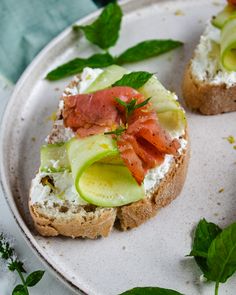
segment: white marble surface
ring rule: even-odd
[[[26,269],[29,273],[36,270],[46,270],[45,274],[41,282],[36,286],[30,289],[30,295],[43,295],[41,294],[50,295],[71,295],[76,294],[65,286],[51,272],[39,259],[32,251],[24,239],[9,209],[3,194],[2,190],[0,188],[0,231],[10,235],[15,238],[15,248],[20,258],[24,263]],[[10,295],[15,285],[19,284],[20,281],[16,273],[12,273],[8,271],[0,260],[0,295]],[[4,81],[0,79],[0,118],[2,118],[3,113],[9,97],[13,89],[13,86]]]

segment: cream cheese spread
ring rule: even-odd
[[[79,197],[74,185],[72,176],[70,172],[65,171],[60,173],[49,173],[39,172],[33,180],[31,190],[31,203],[33,204],[37,203],[38,204],[47,205],[47,207],[51,207],[55,204],[63,205],[67,200],[70,204],[79,205],[83,205],[87,204],[83,199]],[[42,185],[42,179],[47,176],[51,176],[49,177],[52,178],[54,184],[55,190],[53,190],[47,185]]]
[[[31,200],[32,204],[45,204],[49,207],[52,207],[54,203],[62,205],[66,202],[76,205],[83,205],[87,204],[78,194],[74,186],[72,174],[66,171],[62,173],[49,173],[39,172],[33,180],[31,191]],[[160,182],[168,172],[174,160],[174,155],[165,155],[164,162],[159,166],[149,170],[144,180],[144,186],[145,194],[148,195]],[[65,91],[70,94],[73,95],[84,92],[98,76],[104,70],[97,69],[85,68],[79,79],[75,76],[75,81],[79,81],[78,86],[74,86],[73,88],[66,88]],[[46,139],[47,143],[50,137],[50,143],[64,142],[74,137],[73,131],[69,128],[65,128],[62,120],[57,120],[54,124],[53,130],[50,136]],[[175,134],[171,134],[172,138],[178,138],[181,146],[178,151],[180,154],[186,149],[187,143],[186,139],[180,138],[183,134],[184,130],[181,133]],[[52,191],[49,186],[43,185],[41,181],[43,177],[48,176],[53,177],[53,181],[56,188],[56,192]],[[62,112],[64,104],[63,100],[60,100],[59,104],[59,108]],[[57,162],[55,162],[54,164],[56,169]],[[176,95],[174,99],[178,99]]]
[[[206,82],[210,84],[216,85],[225,84],[228,88],[236,84],[236,72],[228,72],[221,66],[220,61],[220,45],[221,31],[215,27],[209,22],[207,25],[205,30],[195,51],[194,56],[191,63],[192,72],[196,78],[200,81]]]

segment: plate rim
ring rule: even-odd
[[[0,138],[0,185],[7,204],[21,234],[29,247],[42,263],[47,266],[51,273],[53,275],[59,279],[65,285],[78,294],[87,294],[85,290],[75,284],[62,273],[54,267],[52,263],[46,258],[42,250],[39,246],[34,236],[31,232],[22,218],[18,209],[15,203],[13,195],[8,184],[7,179],[4,155],[4,137],[6,136],[5,132],[1,127]],[[71,24],[55,37],[36,55],[32,61],[26,68],[18,80],[4,110],[3,115],[1,119],[0,126],[4,126],[10,113],[11,107],[13,104],[19,91],[24,84],[33,69],[46,54],[59,42],[71,33]],[[118,4],[122,7],[124,16],[131,11],[131,7],[135,8],[135,10],[152,4],[159,3],[173,2],[176,0],[121,0]],[[84,24],[91,21],[99,15],[103,8],[100,8],[76,21],[72,24]],[[177,0],[181,2],[186,0]]]
[[[0,185],[2,189],[3,195],[20,232],[27,244],[44,265],[46,265],[50,271],[52,275],[56,276],[62,283],[78,294],[87,294],[87,292],[80,287],[76,285],[61,272],[54,267],[52,263],[47,259],[45,254],[41,247],[38,244],[34,236],[24,221],[17,207],[7,179],[7,169],[4,157],[4,139],[6,136],[6,131],[1,128],[0,137]],[[56,44],[61,42],[64,38],[68,37],[71,31],[71,25],[70,25],[50,41],[34,58],[24,71],[17,82],[4,110],[0,125],[1,127],[4,126],[10,113],[11,107],[13,105],[19,91],[25,83],[34,67],[39,64],[39,61],[53,49]],[[166,3],[187,2],[191,2],[188,0],[121,0],[118,4],[122,7],[124,16],[135,10],[154,4],[166,5]],[[83,24],[89,22],[99,15],[103,8],[100,8],[73,23],[76,24]],[[192,3],[197,2],[197,0],[191,0]]]

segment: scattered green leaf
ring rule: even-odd
[[[178,292],[173,290],[160,288],[156,287],[137,287],[120,294],[121,295],[184,295]]]
[[[114,86],[128,86],[137,89],[141,87],[151,78],[153,74],[143,71],[137,71],[139,72],[134,72],[127,74],[126,74],[119,80],[112,85]]]
[[[12,292],[12,295],[27,295],[29,294],[27,290],[24,285],[19,284],[19,285],[16,286]]]
[[[236,223],[234,223],[228,227],[221,232],[215,239],[212,243],[209,249],[208,254],[208,258],[207,262],[209,268],[208,279],[219,283],[223,283],[236,272]]]
[[[93,55],[88,58],[76,58],[58,67],[47,74],[46,79],[49,80],[53,81],[57,80],[73,75],[80,73],[85,67],[98,68],[102,68],[113,64],[114,63],[114,59],[113,58],[110,54],[106,53],[102,54],[97,54]]]
[[[197,227],[194,240],[193,249],[190,254],[195,257],[196,261],[200,267],[203,272],[205,277],[210,281],[215,281],[215,295],[218,295],[219,287],[219,283],[225,283],[229,277],[231,277],[236,271],[236,223],[234,223],[222,231],[216,224],[210,223],[204,219],[199,222]]]
[[[120,7],[117,3],[109,3],[103,10],[99,17],[92,24],[85,26],[74,26],[74,30],[78,31],[79,29],[83,31],[86,37],[91,43],[95,44],[101,48],[105,50],[115,45],[118,39],[121,24],[122,16],[122,11]]]
[[[149,41],[144,41],[126,50],[120,55],[117,57],[116,62],[118,64],[130,63],[139,61],[152,57],[160,55],[174,49],[183,45],[183,43],[179,41],[171,40],[147,40]]]
[[[212,242],[222,230],[215,224],[210,222],[208,222],[204,219],[202,219],[198,224],[195,232],[194,239],[192,250],[189,255],[190,256],[194,256],[196,262],[206,277],[207,277],[208,271],[207,259],[208,255],[208,250]]]
[[[32,287],[36,285],[42,278],[44,274],[44,271],[38,270],[39,271],[35,271],[30,274],[26,279],[26,280],[25,284],[29,287]]]
[[[168,39],[166,40],[149,40],[141,42],[126,50],[116,58],[107,53],[109,48],[115,45],[119,37],[119,33],[122,19],[122,11],[119,5],[114,1],[105,7],[99,17],[90,25],[82,26],[75,25],[72,27],[75,32],[83,31],[86,37],[91,43],[95,44],[107,52],[104,54],[96,54],[86,59],[82,58],[76,58],[61,66],[60,66],[47,74],[46,79],[53,81],[82,72],[85,67],[97,68],[96,67],[102,68],[114,64],[120,65],[125,63],[129,63],[144,60],[144,59],[160,55],[183,45],[183,42]]]

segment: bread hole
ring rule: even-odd
[[[65,213],[69,210],[68,207],[64,206],[61,206],[59,210],[59,212],[64,213]]]
[[[96,206],[92,205],[86,205],[82,208],[87,212],[94,212],[96,210]]]
[[[54,181],[53,178],[48,175],[44,177],[43,177],[40,182],[42,182],[40,183],[44,186],[48,186],[50,189],[50,193],[52,193],[55,189]]]

